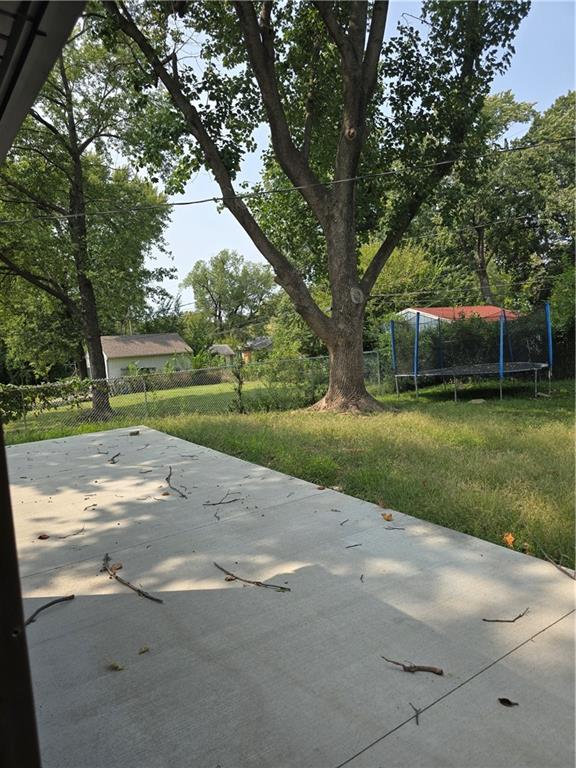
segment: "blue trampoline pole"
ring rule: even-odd
[[[501,311],[499,323],[499,365],[498,363],[499,375],[500,401],[503,399],[503,390],[504,368],[504,355],[505,317],[504,312]]]
[[[396,343],[395,338],[395,324],[394,320],[390,320],[390,330],[392,367],[394,375],[396,393],[399,397],[399,389],[397,373]]]
[[[420,314],[418,311],[416,314],[415,333],[414,344],[413,367],[413,373],[416,397],[418,397],[418,378],[419,356],[419,336],[420,318]]]
[[[547,345],[548,376],[549,380],[549,395],[551,392],[551,383],[553,364],[553,342],[550,303],[546,302],[544,306],[545,310]]]

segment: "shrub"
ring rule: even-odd
[[[55,409],[64,405],[78,407],[90,398],[93,382],[88,379],[81,380],[75,377],[59,382],[36,385],[29,385],[19,386],[10,384],[0,385],[0,420],[4,423],[17,420],[31,412],[39,413],[48,410]]]

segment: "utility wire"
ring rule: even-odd
[[[0,225],[24,224],[32,221],[43,220],[63,221],[79,217],[108,216],[114,214],[166,208],[184,207],[209,203],[224,203],[230,200],[246,200],[271,196],[277,194],[286,194],[310,188],[317,187],[333,186],[354,181],[360,181],[396,175],[416,170],[426,170],[458,162],[461,158],[452,159],[412,166],[408,168],[396,169],[323,182],[266,190],[261,189],[228,196],[215,196],[199,199],[160,203],[99,211],[91,211],[82,213],[52,215],[48,214],[31,217],[26,219],[0,220]],[[547,140],[514,147],[500,147],[482,155],[477,155],[469,159],[478,160],[496,154],[502,154],[530,150],[545,146],[576,141],[576,136]]]
[[[471,293],[478,293],[480,289],[472,286],[468,289],[464,288],[443,290],[439,288],[372,294],[368,300],[387,298],[410,297],[423,297],[424,302],[432,302],[436,300],[431,297],[459,296],[465,301]],[[295,309],[288,309],[268,316],[257,318],[229,328],[216,331],[211,335],[216,336],[231,336],[236,331],[249,327],[265,325],[271,321],[291,315],[297,316]],[[505,282],[491,282],[492,290],[511,288],[518,286],[525,285],[526,280]],[[550,283],[553,278],[546,278],[542,283]],[[427,303],[426,308],[434,308],[435,304]],[[181,307],[192,306],[193,302],[180,305]],[[457,306],[457,302],[449,306]]]

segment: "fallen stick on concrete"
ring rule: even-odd
[[[118,462],[118,458],[121,454],[119,451],[118,453],[111,457],[108,461],[108,463],[112,464],[116,464]]]
[[[85,531],[85,526],[82,527],[82,528],[69,534],[63,536],[59,536],[56,538],[61,539],[66,539],[73,536],[79,535]],[[91,506],[95,506],[97,505],[93,505]]]
[[[527,614],[530,608],[526,608],[523,612],[519,614],[515,617],[511,619],[491,619],[483,618],[482,621],[492,623],[513,623]]]
[[[35,621],[39,613],[52,606],[63,602],[72,600],[75,598],[74,594],[58,598],[57,598],[38,608],[25,622],[25,626],[27,626]]]
[[[243,497],[238,497],[227,500],[227,497],[233,493],[239,493],[237,492],[227,491],[220,501],[216,502],[205,502],[202,506],[217,506],[232,503],[236,501],[241,501]]]
[[[187,499],[189,497],[184,493],[178,488],[171,483],[172,472],[172,468],[173,467],[169,466],[169,472],[166,478],[165,479],[168,486],[179,494],[181,498]]]
[[[417,727],[419,724],[419,716],[421,713],[421,709],[415,707],[410,701],[409,704],[414,711],[415,715],[415,720]]]
[[[404,664],[400,662],[392,660],[386,657],[380,656],[389,663],[399,666],[406,672],[413,673],[420,671],[425,672],[429,672],[436,675],[442,676],[444,673],[442,669],[438,667],[422,665],[408,664]]]
[[[265,588],[273,589],[280,592],[289,592],[292,590],[288,587],[271,584],[267,584],[261,581],[251,580],[240,577],[233,573],[227,570],[215,562],[213,563],[217,568],[228,576],[230,581],[236,580],[252,585]]]
[[[567,576],[573,580],[576,580],[576,573],[572,572],[568,569],[554,561],[541,547],[540,550],[544,556],[546,560],[547,560],[556,567],[559,571]]]
[[[116,572],[109,567],[110,559],[109,554],[106,553],[103,560],[103,566],[100,572],[107,572],[111,578],[113,578],[139,595],[158,603],[162,604],[163,600],[154,596],[142,589],[135,586],[126,580],[118,576]]]

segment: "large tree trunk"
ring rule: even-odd
[[[84,192],[84,180],[82,164],[82,152],[79,145],[74,112],[73,100],[62,55],[59,62],[66,107],[68,136],[69,144],[68,149],[72,162],[72,174],[69,197],[69,228],[80,298],[81,318],[83,333],[87,348],[92,379],[100,380],[92,387],[93,416],[97,419],[108,419],[113,414],[109,400],[105,362],[101,343],[99,322],[94,289],[88,274],[88,242],[86,218],[86,206]]]
[[[361,333],[351,333],[335,339],[333,344],[329,346],[330,369],[328,390],[323,398],[311,407],[312,410],[346,412],[372,412],[382,410],[382,406],[366,390],[364,378],[364,360]]]
[[[101,336],[94,289],[91,281],[84,272],[87,259],[87,247],[84,215],[70,220],[70,229],[73,246],[80,300],[83,334],[86,343],[90,365],[91,378],[99,381],[93,386],[92,393],[93,414],[96,419],[107,419],[113,414],[109,401],[105,361],[101,343]],[[72,192],[71,199],[71,210],[84,210],[83,193],[79,197],[77,189]]]
[[[334,253],[331,263],[339,274],[333,274],[331,281],[333,288],[332,326],[330,334],[324,339],[329,351],[330,366],[328,391],[320,401],[311,407],[315,410],[347,412],[372,412],[382,410],[382,406],[366,390],[364,375],[363,330],[365,300],[357,284],[354,272],[347,275],[341,256],[338,251],[344,238],[332,249]],[[353,224],[349,221],[347,229],[347,239],[354,242]]]
[[[80,342],[77,347],[76,356],[76,360],[75,360],[78,377],[83,380],[88,378],[88,371],[86,359],[83,346]]]

